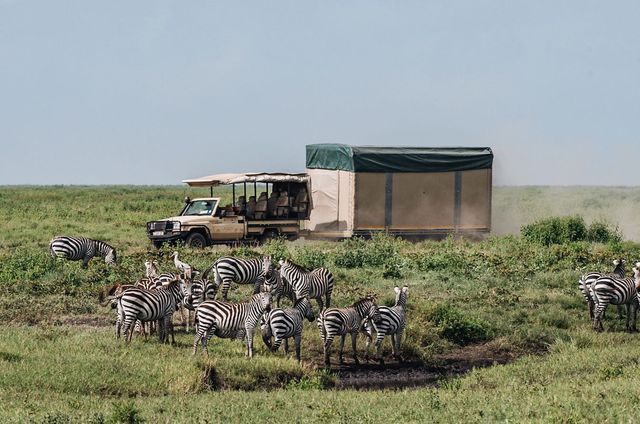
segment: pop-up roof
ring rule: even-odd
[[[217,174],[181,181],[191,186],[214,186],[249,182],[247,183],[280,183],[284,182],[303,183],[308,183],[309,179],[308,175],[304,173],[235,173],[231,174]]]
[[[318,169],[341,170],[356,172],[436,172],[459,171],[482,169],[488,169],[492,168],[493,153],[489,147],[425,147],[351,146],[343,144],[314,144],[306,146],[306,168],[311,169]]]

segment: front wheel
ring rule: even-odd
[[[157,249],[161,249],[163,245],[163,242],[161,241],[153,241],[153,246]]]
[[[277,230],[272,229],[269,229],[265,230],[260,240],[262,244],[266,243],[273,239],[277,238],[279,234]]]
[[[186,238],[185,243],[186,247],[194,248],[203,248],[207,245],[205,237],[202,234],[198,233],[192,233]]]

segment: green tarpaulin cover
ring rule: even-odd
[[[492,168],[493,154],[489,147],[463,147],[447,148],[425,147],[390,147],[368,146],[351,146],[343,144],[314,144],[306,146],[306,169],[317,169],[343,170],[355,172],[437,172],[460,171]]]

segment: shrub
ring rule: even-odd
[[[277,238],[272,238],[262,246],[262,250],[263,254],[267,255],[271,255],[274,262],[276,262],[282,259],[291,259],[291,255],[286,245],[286,239],[283,237],[279,237]]]
[[[594,221],[589,227],[587,231],[587,239],[592,242],[607,243],[618,243],[622,241],[622,235],[619,230],[618,227],[612,228],[606,223],[598,221]]]
[[[144,423],[145,421],[140,414],[133,401],[124,402],[115,404],[113,413],[112,414],[108,421],[109,423],[118,424],[133,424]]]
[[[587,239],[587,228],[583,218],[580,216],[569,216],[567,217],[555,217],[545,218],[524,226],[521,229],[521,234],[526,240],[544,245],[559,244],[578,241],[582,241]]]
[[[445,303],[437,306],[435,310],[430,315],[430,319],[440,328],[441,336],[446,339],[457,344],[462,345],[489,340],[492,336],[492,331],[486,322],[478,319],[464,316],[460,311],[449,304]]]
[[[294,259],[295,263],[310,270],[313,269],[326,266],[329,258],[329,254],[325,251],[311,247],[303,246],[295,250]]]

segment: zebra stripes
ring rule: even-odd
[[[351,334],[354,361],[358,366],[359,362],[357,357],[356,346],[356,338],[359,331],[364,320],[368,319],[376,323],[380,322],[380,314],[377,306],[371,297],[361,299],[350,307],[344,308],[331,308],[323,310],[320,314],[318,320],[318,324],[324,344],[324,350],[325,364],[330,366],[330,351],[334,336],[340,335],[341,337],[339,352],[339,362],[343,365],[343,351],[345,338],[347,334]]]
[[[226,301],[229,289],[232,283],[243,284],[254,284],[254,295],[260,291],[260,287],[264,280],[265,266],[271,267],[271,260],[269,256],[262,259],[247,259],[232,257],[222,257],[215,261],[211,268],[215,269],[215,283],[218,289],[222,294],[222,299]]]
[[[198,326],[193,346],[193,355],[196,354],[198,343],[202,342],[203,351],[208,355],[207,342],[214,334],[221,338],[232,338],[245,339],[246,345],[245,355],[252,359],[253,351],[253,333],[263,313],[269,311],[271,307],[271,294],[267,292],[261,292],[253,295],[249,301],[238,303],[233,303],[215,300],[202,302],[197,309]]]
[[[596,306],[594,314],[593,325],[594,330],[599,331],[603,331],[602,319],[604,312],[609,304],[620,305],[626,305],[627,312],[626,323],[626,327],[627,331],[636,331],[636,314],[638,306],[638,295],[637,288],[640,284],[640,263],[636,263],[636,267],[633,268],[634,274],[634,278],[623,278],[612,276],[603,276],[597,279],[591,286],[591,291]]]
[[[153,290],[147,290],[134,287],[125,291],[118,297],[119,301],[119,309],[122,323],[122,330],[127,338],[127,342],[131,340],[132,332],[127,332],[136,319],[144,322],[160,320],[159,338],[162,343],[168,340],[168,333],[171,332],[172,342],[176,342],[173,338],[173,329],[171,323],[171,317],[176,309],[176,305],[180,304],[182,299],[190,290],[190,285],[181,280],[172,281],[169,285]]]
[[[596,280],[602,276],[607,275],[599,272],[591,272],[581,276],[578,282],[578,286],[587,303],[590,319],[593,320],[594,318],[595,303],[591,291],[591,287]],[[613,261],[614,269],[611,273],[615,276],[622,278],[625,276],[625,272],[624,267],[625,261],[621,259],[617,259]]]
[[[318,303],[320,310],[330,307],[330,302],[334,284],[334,279],[332,273],[327,269],[323,267],[315,269],[309,272],[305,270],[301,267],[287,260],[280,261],[280,272],[283,278],[287,280],[291,285],[295,293],[296,299],[307,297],[316,299]],[[322,298],[323,294],[326,298],[326,305],[323,304]]]
[[[386,335],[391,336],[392,356],[402,362],[400,354],[400,344],[406,324],[405,308],[408,296],[408,287],[404,286],[401,290],[398,286],[394,288],[396,295],[395,303],[393,307],[379,306],[380,320],[378,323],[372,322],[373,323],[365,322],[365,332],[367,336],[365,351],[365,357],[368,361],[368,353],[372,338],[372,334],[370,324],[376,332],[376,339],[375,343],[376,349],[376,358],[381,364],[385,364],[381,354],[381,346]]]
[[[284,339],[284,347],[286,355],[288,353],[288,338],[293,337],[295,342],[296,358],[299,362],[301,361],[300,352],[301,337],[305,318],[312,323],[315,319],[315,317],[308,298],[302,298],[297,300],[292,308],[286,310],[280,309],[273,309],[264,315],[261,321],[261,326],[263,341],[272,352],[276,352]],[[271,341],[271,337],[275,337],[272,345]]]
[[[269,273],[267,273],[262,288],[263,291],[269,291],[274,299],[277,307],[280,307],[280,300],[283,296],[289,298],[294,305],[296,298],[293,288],[289,282],[282,277],[281,273],[277,270],[274,270]]]
[[[51,254],[54,258],[62,258],[73,261],[83,260],[82,268],[87,268],[90,260],[95,256],[99,256],[103,257],[108,265],[116,265],[116,250],[111,246],[104,242],[83,237],[60,236],[51,240],[49,246]]]

